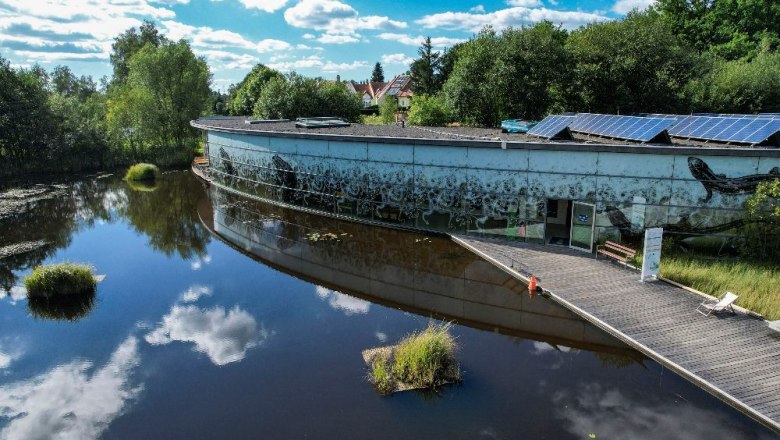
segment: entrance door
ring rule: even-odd
[[[592,252],[593,248],[593,240],[595,225],[595,205],[581,202],[574,201],[573,206],[571,219],[570,240],[570,247],[576,249],[588,252]]]

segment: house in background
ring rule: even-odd
[[[401,74],[393,78],[380,92],[378,100],[380,102],[389,97],[396,100],[399,108],[404,110],[410,107],[413,94],[411,87],[411,77],[406,74]]]
[[[361,100],[364,108],[381,105],[382,102],[389,97],[396,100],[399,108],[405,110],[410,107],[413,94],[411,87],[411,76],[404,74],[395,76],[390,82],[383,82],[363,81],[359,82],[351,81],[346,81],[345,85],[350,92],[361,96]]]
[[[366,80],[362,82],[348,81],[345,84],[349,91],[360,96],[364,108],[366,108],[379,105],[379,92],[386,87],[387,83],[383,82],[375,82]]]

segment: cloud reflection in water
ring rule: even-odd
[[[93,364],[88,361],[77,361],[58,366],[47,372],[29,380],[0,386],[0,417],[11,419],[0,433],[0,438],[5,440],[26,439],[48,439],[52,438],[73,439],[97,438],[125,408],[128,401],[136,397],[141,390],[141,386],[132,387],[131,376],[139,362],[137,337],[129,337],[116,348],[106,365],[89,374]]]
[[[371,304],[370,302],[357,298],[320,286],[316,286],[316,294],[322,299],[327,301],[329,306],[335,310],[342,310],[346,315],[361,314],[365,314],[369,311]]]
[[[227,312],[221,305],[210,309],[201,309],[193,305],[177,305],[173,306],[169,314],[162,317],[162,321],[157,328],[145,336],[145,340],[153,345],[164,345],[173,341],[190,342],[195,343],[195,350],[206,354],[213,363],[219,366],[242,360],[246,354],[247,350],[257,345],[269,336],[265,329],[258,331],[255,318],[237,306]]]

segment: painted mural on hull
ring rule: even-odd
[[[645,227],[664,227],[667,231],[688,234],[716,234],[743,226],[742,205],[760,182],[779,178],[780,159],[771,157],[697,156],[604,152],[477,148],[268,138],[260,136],[209,132],[209,146],[214,178],[225,186],[273,201],[321,211],[420,229],[450,232],[475,232],[529,240],[543,240],[547,199],[562,199],[588,202],[597,205],[596,240],[640,234]]]

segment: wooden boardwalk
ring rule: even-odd
[[[703,297],[664,282],[640,283],[638,271],[602,259],[596,260],[593,255],[562,247],[537,245],[469,236],[452,236],[453,240],[480,255],[507,272],[527,282],[530,274],[536,275],[539,284],[553,299],[604,330],[776,431],[780,433],[780,333],[770,330],[765,321],[745,314],[704,316],[695,312]]]

